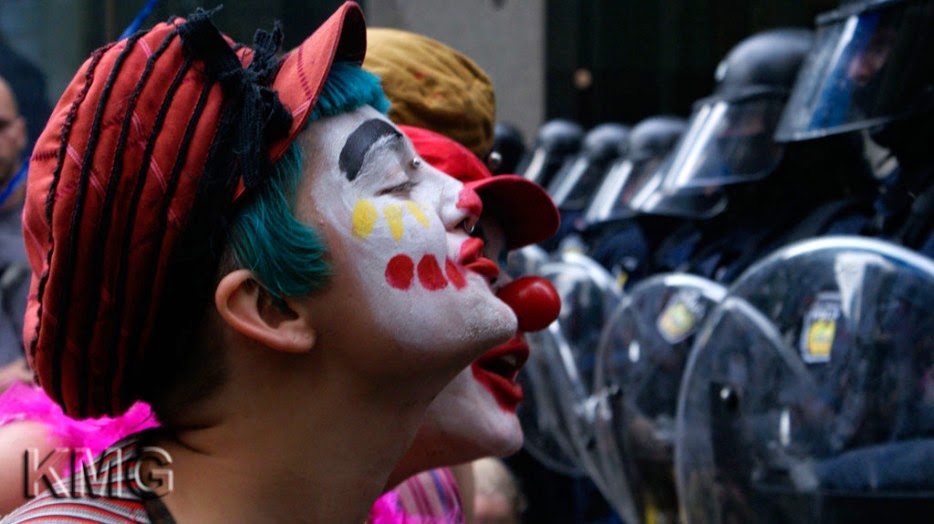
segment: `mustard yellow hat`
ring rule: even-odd
[[[469,149],[480,158],[485,158],[492,146],[495,115],[495,97],[492,82],[487,74],[470,58],[440,42],[425,36],[401,30],[385,28],[367,28],[367,50],[363,68],[381,77],[385,93],[391,104],[388,117],[395,123],[425,128],[452,138]]]

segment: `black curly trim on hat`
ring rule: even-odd
[[[218,81],[224,90],[226,106],[218,132],[218,139],[229,140],[234,152],[239,174],[243,177],[246,188],[251,190],[268,174],[270,168],[265,146],[269,143],[288,134],[292,121],[291,114],[280,101],[277,92],[267,87],[281,63],[276,56],[282,41],[282,31],[277,23],[272,32],[257,30],[254,36],[252,60],[248,68],[244,68],[235,52],[209,19],[219,8],[208,11],[199,10],[193,15],[179,29],[185,51],[194,58],[203,61],[207,76]]]

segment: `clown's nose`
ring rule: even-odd
[[[512,308],[517,317],[519,330],[523,332],[531,332],[544,329],[558,317],[560,311],[561,303],[558,293],[550,282],[543,278],[535,276],[524,276],[506,285],[497,292],[497,296]]]

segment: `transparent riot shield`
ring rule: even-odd
[[[836,522],[929,521],[934,505],[934,261],[887,242],[853,237],[830,237],[790,245],[754,265],[734,283],[727,298],[712,312],[697,339],[686,368],[678,403],[675,455],[678,493],[685,522]]]
[[[598,349],[594,380],[595,396],[598,400],[595,422],[597,453],[605,477],[613,492],[607,497],[626,522],[677,522],[677,503],[674,474],[674,436],[677,399],[683,369],[697,332],[709,311],[724,298],[727,289],[713,281],[687,274],[666,274],[649,278],[633,287],[613,314],[603,332]]]
[[[517,378],[524,392],[523,402],[519,406],[517,414],[524,433],[524,447],[533,457],[547,468],[566,476],[580,476],[584,474],[580,467],[566,429],[568,425],[559,407],[558,392],[554,385],[553,370],[547,365],[548,355],[558,354],[567,343],[555,322],[548,329],[526,334],[526,340],[531,349],[529,358]],[[534,244],[509,253],[506,270],[514,278],[527,275],[540,275],[542,266],[549,262],[549,254]]]
[[[594,356],[599,338],[606,321],[622,299],[622,292],[615,280],[601,265],[586,255],[577,252],[570,251],[560,253],[559,259],[543,264],[539,269],[540,275],[551,280],[562,299],[562,308],[557,321],[565,338],[577,353],[575,356],[580,358],[585,367],[579,369],[587,391],[591,391],[591,385]]]
[[[592,397],[593,387],[592,381],[599,336],[610,314],[619,304],[622,294],[611,275],[601,266],[590,258],[578,253],[561,253],[560,260],[547,263],[541,267],[541,275],[553,283],[562,299],[562,308],[558,319],[552,328],[558,331],[566,344],[557,346],[557,350],[541,354],[553,387],[557,394],[559,409],[566,424],[563,429],[573,448],[573,456],[602,492],[609,492],[596,453],[593,419],[595,404]]]
[[[554,356],[565,352],[567,344],[556,322],[544,330],[526,334],[526,340],[531,349],[529,358],[517,378],[524,392],[523,400],[518,409],[517,413],[524,435],[524,447],[533,457],[546,467],[561,474],[569,476],[580,476],[584,474],[568,432],[570,425],[566,418],[564,410],[560,408],[558,384],[561,380],[555,378],[556,368],[548,363]]]

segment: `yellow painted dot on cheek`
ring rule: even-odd
[[[393,237],[397,241],[401,239],[403,232],[403,212],[402,207],[396,204],[387,204],[384,208],[384,213],[391,233]]]
[[[378,218],[378,212],[376,206],[370,200],[364,199],[358,201],[355,205],[352,213],[353,233],[356,237],[366,238],[371,234],[376,222]]]
[[[429,229],[430,223],[428,219],[422,210],[416,202],[412,201],[406,201],[405,204],[409,211],[415,218],[425,229]]]

